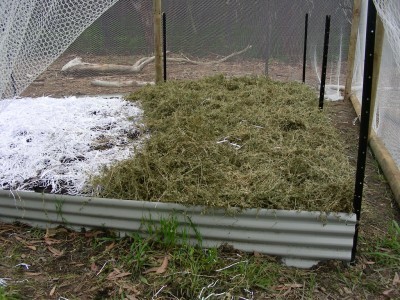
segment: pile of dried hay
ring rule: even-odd
[[[306,210],[332,212],[350,212],[351,205],[354,171],[344,153],[344,143],[324,112],[318,109],[315,91],[299,83],[284,83],[256,77],[230,78],[218,76],[195,81],[173,81],[156,86],[148,86],[130,96],[130,100],[139,102],[144,110],[144,122],[151,136],[144,144],[134,158],[119,163],[105,170],[102,176],[94,179],[94,184],[101,186],[101,197],[117,198],[169,202],[227,208],[231,207]]]

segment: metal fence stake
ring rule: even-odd
[[[363,87],[362,97],[361,118],[359,140],[356,177],[355,184],[355,189],[353,203],[353,212],[356,214],[357,220],[354,237],[351,261],[354,265],[357,248],[358,235],[361,212],[362,198],[365,173],[366,157],[367,153],[369,130],[369,125],[371,101],[373,73],[375,41],[376,21],[376,9],[372,0],[368,0],[368,6],[367,23],[365,53],[364,64]]]
[[[322,67],[321,82],[320,91],[319,104],[319,108],[323,110],[323,104],[325,91],[326,73],[327,65],[327,61],[329,46],[330,25],[330,21],[331,17],[328,15],[326,16],[325,29],[324,45],[323,58]]]
[[[166,16],[165,12],[162,13],[163,27],[163,70],[164,82],[168,81],[167,80],[167,49],[166,42],[167,44],[166,29]]]
[[[308,16],[309,18],[308,12],[305,17],[305,26],[304,43],[303,60],[303,71],[302,82],[305,83],[306,69],[307,50],[307,44],[308,26]]]

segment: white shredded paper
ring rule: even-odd
[[[80,195],[88,192],[87,183],[89,176],[98,174],[103,167],[132,156],[135,148],[140,145],[141,137],[140,132],[142,111],[137,106],[118,97],[107,98],[93,97],[85,97],[79,98],[73,97],[60,99],[47,97],[36,98],[8,99],[0,101],[0,189],[25,190],[33,190],[40,188],[52,193],[63,193],[73,195]]]

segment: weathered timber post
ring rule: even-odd
[[[377,13],[376,26],[375,43],[374,56],[373,71],[373,75],[372,75],[374,79],[372,83],[371,102],[371,116],[369,120],[369,139],[373,128],[372,123],[374,118],[375,110],[375,106],[377,94],[378,85],[380,70],[381,61],[383,44],[384,36],[384,27],[382,21]]]
[[[357,41],[358,31],[360,16],[361,4],[361,0],[354,0],[353,9],[352,21],[350,38],[348,54],[347,65],[347,71],[345,87],[345,94],[344,98],[348,100],[351,94],[353,76],[354,66],[355,54]]]

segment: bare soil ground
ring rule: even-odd
[[[102,87],[98,87],[91,85],[91,81],[95,79],[111,81],[124,81],[129,80],[148,81],[146,82],[154,81],[154,63],[148,64],[139,74],[125,75],[97,76],[76,77],[62,75],[61,68],[67,63],[79,55],[70,54],[61,57],[57,60],[43,73],[23,92],[22,97],[28,97],[49,96],[60,97],[67,96],[125,94],[132,92],[135,88],[129,87],[118,88]],[[195,65],[184,63],[178,63],[172,62],[167,64],[167,74],[168,80],[183,79],[195,79],[218,74],[223,74],[229,76],[264,74],[265,70],[265,62],[258,60],[244,61],[239,58],[215,65]],[[291,80],[301,80],[302,76],[302,69],[301,65],[289,65],[275,61],[270,61],[268,70],[269,75],[272,79],[288,81]],[[132,65],[142,57],[136,56],[98,56],[88,55],[84,56],[80,55],[83,62],[102,64],[109,64]],[[312,70],[308,70],[309,75],[308,81],[316,82]],[[212,57],[207,61],[215,61],[220,57]],[[179,57],[177,54],[172,56]],[[192,58],[194,61],[199,59]]]
[[[150,248],[146,248],[145,255],[138,257],[138,246],[143,245],[143,241],[135,237],[121,239],[104,230],[96,230],[88,232],[76,232],[63,228],[47,231],[18,224],[0,224],[0,283],[7,284],[0,291],[0,299],[204,299],[210,294],[194,292],[195,281],[206,278],[213,284],[221,286],[221,296],[213,295],[209,299],[400,299],[400,256],[399,251],[400,237],[387,230],[394,219],[400,224],[399,208],[394,202],[391,192],[377,164],[369,152],[366,174],[365,193],[362,216],[358,258],[355,266],[349,266],[337,261],[324,263],[311,270],[299,270],[281,266],[272,258],[255,253],[247,254],[224,247],[217,249],[215,260],[208,265],[208,269],[200,269],[200,262],[203,266],[208,263],[181,258],[183,250],[175,247],[165,247],[152,240]],[[90,86],[89,78],[60,78],[59,68],[72,57],[61,59],[34,84],[25,91],[24,96],[52,95],[57,96],[87,94],[103,94],[126,93],[132,89],[118,89],[106,90]],[[349,101],[340,101],[327,105],[332,121],[346,140],[346,151],[351,162],[355,163],[357,154],[358,121]],[[243,273],[242,269],[228,268],[225,278],[217,269],[236,263],[238,259],[249,261],[259,273]],[[199,71],[197,67],[178,66],[170,72],[170,78],[195,77],[191,72]],[[238,277],[243,279],[241,283],[246,283],[240,295],[231,282]],[[143,74],[135,78],[141,80],[152,80],[151,66],[147,66]],[[277,73],[289,74],[296,69],[280,69],[277,65]],[[260,278],[266,278],[262,285],[258,282]],[[222,294],[231,287],[231,293]],[[113,63],[126,63],[122,57],[120,62]],[[250,66],[251,71],[258,66]],[[234,68],[228,64],[225,68]],[[263,71],[263,64],[258,69]],[[224,72],[218,68],[217,73]]]

